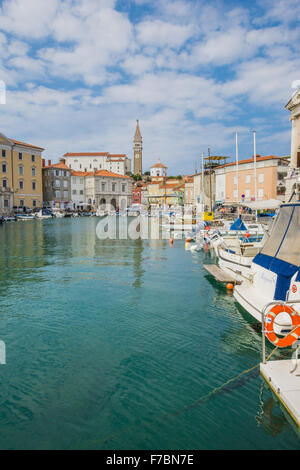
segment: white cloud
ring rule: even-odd
[[[161,47],[167,46],[172,47],[178,47],[185,43],[193,34],[194,28],[192,25],[182,25],[174,24],[157,19],[153,21],[149,20],[138,24],[136,30],[137,28],[137,39],[139,44],[143,45],[147,45]]]
[[[229,153],[234,145],[233,133],[237,128],[246,133],[257,112],[260,117],[261,142],[271,147],[272,124],[283,127],[276,134],[281,143],[289,148],[289,124],[284,105],[290,95],[292,81],[300,78],[299,43],[300,30],[291,24],[298,19],[299,4],[293,0],[280,0],[268,3],[260,19],[254,17],[252,9],[231,6],[225,1],[214,2],[181,0],[136,0],[134,8],[140,8],[135,19],[128,4],[122,4],[122,11],[116,9],[120,3],[113,0],[4,0],[0,9],[0,78],[8,84],[7,105],[2,108],[2,131],[13,137],[34,142],[47,148],[46,154],[54,158],[69,150],[104,150],[132,154],[132,141],[136,117],[141,120],[146,166],[159,156],[173,172],[189,172],[190,164],[210,143],[217,152]],[[268,113],[272,105],[272,118]]]

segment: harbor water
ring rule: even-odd
[[[219,390],[219,386],[261,361],[261,329],[236,303],[223,287],[212,281],[203,268],[203,263],[211,262],[210,253],[185,251],[184,241],[175,240],[172,247],[167,240],[99,240],[96,235],[97,218],[79,218],[5,223],[0,229],[0,339],[6,345],[6,364],[0,365],[0,449],[300,449],[299,436],[294,426],[285,415],[256,369]]]

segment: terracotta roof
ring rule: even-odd
[[[55,168],[67,170],[71,170],[70,169],[68,166],[61,162],[58,162],[60,163],[50,165],[48,166],[43,167],[42,169]]]
[[[39,147],[26,143],[22,142],[23,141],[19,141],[12,139],[8,139],[10,140],[16,144],[19,145],[32,148],[44,151],[46,149]]]
[[[129,176],[121,175],[116,173],[110,172],[106,170],[100,170],[95,173],[98,176],[100,176],[115,177],[129,179]]]
[[[256,160],[257,162],[275,159],[279,160],[282,157],[274,156],[275,155],[263,156],[258,155],[256,156]],[[250,158],[252,159],[239,160],[238,163],[239,165],[244,164],[250,163],[254,162],[254,157]],[[229,166],[235,166],[236,164],[236,162],[232,162],[216,167],[217,168],[221,168]]]
[[[159,162],[151,166],[151,168],[168,168],[161,163]]]
[[[101,170],[94,172],[84,172],[76,171],[72,170],[71,173],[72,176],[78,176],[82,177],[93,176],[101,176],[105,177],[118,178],[129,179],[129,177],[124,175],[121,175],[116,173],[110,172],[106,170]]]
[[[79,156],[107,156],[110,154],[107,152],[89,152],[73,153],[67,152],[69,153],[64,154],[64,156],[70,156],[74,157]]]
[[[126,154],[124,153],[110,153],[109,156],[109,158],[120,158],[122,159],[126,157]]]

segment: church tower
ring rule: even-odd
[[[142,175],[142,149],[143,151],[142,144],[142,138],[139,126],[139,122],[137,119],[136,132],[135,130],[134,141],[134,148],[133,146],[134,152],[134,175],[138,175],[136,174]]]

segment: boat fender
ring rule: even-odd
[[[265,333],[270,342],[271,342],[278,347],[281,348],[292,346],[298,339],[300,335],[300,315],[291,307],[287,305],[275,305],[268,313],[265,318]],[[288,313],[291,318],[292,322],[292,332],[282,338],[278,338],[273,328],[275,319],[277,315],[284,312]]]

